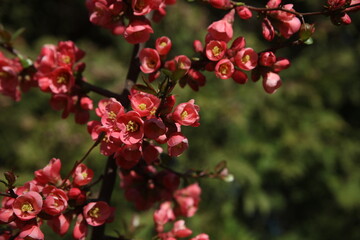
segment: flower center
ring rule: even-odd
[[[21,210],[23,212],[28,212],[34,210],[32,205],[28,202],[26,202],[22,205]]]
[[[139,109],[144,110],[145,110],[147,106],[146,105],[145,103],[142,103],[138,105]]]
[[[228,65],[224,64],[222,64],[219,69],[221,73],[221,74],[226,75],[227,74],[229,69]]]
[[[112,120],[114,120],[116,118],[116,114],[112,111],[110,111],[108,115],[108,117]]]
[[[126,128],[126,130],[129,132],[134,132],[138,130],[138,126],[139,127],[137,123],[131,120],[127,123]]]
[[[248,55],[244,55],[246,56],[243,56],[241,60],[243,64],[244,63],[245,64],[246,63],[250,60],[250,56]]]
[[[57,78],[57,83],[62,84],[66,84],[68,81],[68,79],[66,75],[64,74],[60,74]]]
[[[85,172],[84,172],[81,174],[84,179],[87,178],[88,174]]]
[[[167,43],[166,42],[162,42],[161,41],[160,46],[163,47],[167,46]]]
[[[183,111],[181,114],[181,119],[183,120],[188,117],[188,112],[187,111]]]
[[[212,50],[213,55],[216,56],[220,55],[222,49],[217,46],[214,46]]]
[[[10,75],[8,73],[4,72],[0,72],[0,78],[6,78]]]
[[[100,213],[100,209],[98,207],[94,207],[96,208],[92,208],[89,212],[89,215],[94,218],[98,218],[101,214]]]
[[[66,56],[62,56],[62,59],[63,63],[68,64],[72,63],[71,62],[71,60],[69,56],[65,55]]]

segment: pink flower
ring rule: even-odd
[[[262,52],[260,55],[259,64],[263,66],[267,66],[269,67],[273,65],[276,61],[276,57],[274,53],[270,51],[268,52]]]
[[[170,221],[171,221],[175,220],[175,216],[172,209],[172,203],[169,201],[165,202],[164,202],[160,205],[160,209],[156,210],[153,215],[153,218],[156,225],[156,231],[159,232],[163,232],[164,230],[164,225]]]
[[[55,184],[61,182],[60,170],[61,168],[61,163],[60,159],[52,158],[47,166],[40,170],[38,170],[34,172],[36,181],[37,181],[44,184],[49,182]]]
[[[43,208],[44,211],[48,214],[53,216],[58,215],[65,211],[68,206],[68,202],[67,204],[68,199],[67,195],[64,191],[53,186],[49,185],[49,186],[45,187],[42,192],[45,197],[46,197],[44,201]]]
[[[28,224],[23,227],[22,227],[18,236],[18,238],[23,239],[39,240],[43,240],[44,239],[44,235],[40,229],[38,225],[34,224]]]
[[[151,4],[150,6],[151,0],[132,0],[132,7],[134,15],[139,16],[148,14],[151,10]]]
[[[74,239],[79,240],[85,240],[85,239],[87,235],[88,226],[87,225],[83,215],[81,214],[80,213],[77,217],[75,225],[73,230],[73,234],[72,235]]]
[[[18,101],[20,100],[20,96],[21,94],[18,88],[19,83],[18,80],[18,75],[22,68],[20,64],[17,60],[7,59],[0,51],[0,93],[4,94],[4,95],[12,97],[14,100]]]
[[[170,50],[172,46],[172,42],[171,41],[168,37],[164,36],[163,37],[157,38],[155,44],[156,49],[161,56],[167,55]]]
[[[60,68],[57,68],[50,74],[49,79],[49,88],[51,92],[56,94],[59,93],[68,93],[74,85],[75,84],[75,80],[72,73],[71,69],[67,67],[58,67]]]
[[[72,176],[73,178],[73,183],[78,186],[83,186],[91,182],[94,175],[94,174],[93,170],[89,168],[84,164],[80,163],[76,168]]]
[[[142,49],[139,55],[139,57],[141,65],[140,67],[141,71],[148,74],[148,73],[152,73],[156,71],[160,66],[161,63],[159,54],[158,53],[155,49],[149,48],[145,48],[143,49]]]
[[[70,226],[71,220],[71,218],[61,214],[62,215],[55,216],[46,222],[51,227],[54,232],[62,236],[66,234]]]
[[[235,12],[236,11],[232,10],[221,20],[212,23],[207,29],[210,37],[210,39],[228,42],[232,39],[233,35],[232,20]]]
[[[280,77],[277,73],[271,72],[269,72],[264,75],[266,76],[263,76],[263,87],[266,92],[271,94],[275,92],[282,84]]]
[[[156,139],[160,136],[166,133],[166,127],[164,123],[161,119],[162,118],[152,118],[144,121],[144,133],[147,138]]]
[[[144,134],[143,129],[143,121],[141,118],[140,114],[134,111],[130,111],[121,115],[117,118],[117,125],[121,131],[119,136],[121,141],[126,144],[129,145],[135,144],[141,141],[143,137]]]
[[[175,157],[180,156],[188,147],[188,139],[180,133],[176,133],[169,138],[167,142],[168,148],[168,154]]]
[[[250,70],[254,69],[257,65],[258,58],[258,54],[251,48],[245,48],[241,50],[235,55],[235,60],[236,66],[244,70]]]
[[[172,232],[173,236],[178,238],[182,238],[190,236],[192,234],[192,230],[191,230],[185,226],[185,221],[183,220],[179,220],[174,223],[174,226],[171,232]]]
[[[106,202],[102,201],[97,201],[99,202],[91,202],[84,206],[83,211],[84,217],[87,223],[92,226],[99,226],[103,224],[108,220],[111,215],[113,210]]]
[[[124,34],[125,39],[129,42],[129,43],[134,44],[145,42],[150,38],[150,34],[154,32],[151,26],[149,21],[145,18],[136,18],[132,20],[131,20],[129,25],[126,28]]]
[[[173,120],[181,125],[186,126],[191,126],[196,127],[200,125],[199,121],[200,119],[199,113],[200,109],[199,106],[194,104],[195,101],[192,99],[188,101],[189,102],[179,104],[174,110],[174,111],[172,115]]]
[[[195,237],[190,239],[191,240],[210,240],[209,236],[207,234],[203,233],[200,234]]]
[[[217,41],[213,40],[206,44],[206,50],[205,52],[208,59],[212,61],[219,61],[224,55],[227,49],[226,42],[222,41]]]
[[[17,217],[22,220],[29,220],[35,218],[40,211],[42,210],[43,202],[41,195],[38,193],[33,191],[29,191],[21,195],[16,198],[13,204],[13,210]]]
[[[116,160],[117,165],[122,168],[126,169],[130,169],[134,167],[139,161],[140,160],[142,155],[140,149],[140,145],[139,143],[137,144],[129,145],[125,145],[118,149],[114,156]]]
[[[138,113],[139,113],[141,117],[148,117],[155,114],[156,111],[160,103],[160,99],[155,96],[151,94],[148,94],[136,91],[132,94],[129,97],[131,104],[132,109]]]
[[[221,59],[215,66],[215,73],[216,77],[220,78],[221,79],[227,79],[231,78],[232,74],[233,74],[235,69],[233,64],[230,60],[226,58],[227,59]]]
[[[178,202],[178,206],[175,210],[176,214],[178,214],[187,217],[192,217],[196,212],[197,211],[200,200],[201,189],[197,183],[195,183],[190,185],[185,188],[177,190],[174,194],[174,199],[175,197],[177,204]]]
[[[300,30],[301,24],[300,20],[296,17],[295,17],[290,20],[287,21],[283,21],[279,23],[278,28],[280,32],[280,33],[283,37],[288,38],[292,36],[292,35]]]

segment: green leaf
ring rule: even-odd
[[[313,37],[312,39],[311,37],[307,39],[304,43],[304,44],[308,45],[312,45],[314,41],[313,42]]]
[[[137,84],[133,87],[137,90],[143,92],[149,93],[154,95],[158,94],[152,89],[151,89],[144,85],[138,84]]]
[[[23,32],[27,29],[23,28],[18,29],[13,35],[12,34],[11,41],[13,41],[22,34],[23,34]]]

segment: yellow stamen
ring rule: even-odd
[[[116,119],[116,113],[115,113],[112,111],[110,111],[108,115],[108,117],[112,120]]]
[[[145,110],[147,106],[146,105],[145,103],[142,103],[138,105],[139,109],[144,110]]]
[[[21,210],[23,212],[28,212],[34,210],[32,205],[28,202],[26,202],[22,205]]]
[[[212,50],[213,55],[216,56],[220,55],[222,49],[217,46],[214,46],[214,48]]]
[[[187,111],[183,111],[181,114],[181,118],[183,121],[186,117],[187,119],[188,113]]]
[[[63,63],[68,64],[72,63],[71,62],[71,58],[70,57],[65,55],[66,56],[62,56],[62,59]]]
[[[84,172],[81,174],[84,179],[87,178],[88,174],[85,172]]]
[[[221,65],[219,71],[220,69],[221,74],[226,75],[227,74],[229,69],[228,66],[228,65],[223,64]]]
[[[250,60],[250,56],[248,55],[247,55],[243,56],[243,58],[241,60],[243,64],[244,62],[244,64],[248,62]]]
[[[166,42],[162,42],[161,41],[160,46],[163,47],[167,46],[167,43]]]
[[[130,132],[134,132],[138,130],[138,126],[139,127],[137,123],[131,120],[127,123],[126,128],[126,130]]]
[[[62,74],[58,76],[57,79],[57,83],[62,84],[66,84],[68,80],[66,76],[67,75]]]
[[[98,207],[94,207],[96,208],[92,208],[89,212],[89,215],[94,218],[98,218],[101,214],[100,213],[100,209]]]

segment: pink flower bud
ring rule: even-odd
[[[240,84],[244,84],[248,81],[248,77],[247,76],[244,72],[239,70],[235,70],[232,76],[232,78],[235,82]]]
[[[260,55],[259,64],[263,66],[267,66],[269,67],[273,65],[276,61],[276,57],[274,53],[272,52],[262,52]]]
[[[203,51],[203,46],[201,42],[202,41],[196,40],[194,40],[193,45],[194,50],[195,52],[202,53]]]
[[[168,37],[164,36],[159,38],[158,38],[155,43],[155,47],[159,54],[159,55],[163,56],[167,55],[170,50],[172,46],[172,42],[171,41]]]
[[[241,6],[240,6],[236,8],[236,11],[239,17],[242,19],[246,20],[251,18],[252,16],[252,14],[251,9],[250,11],[247,7]]]
[[[168,139],[167,143],[168,147],[168,154],[175,157],[180,156],[188,147],[188,139],[180,133],[178,133],[173,135]]]
[[[282,84],[281,80],[279,75],[273,72],[269,72],[264,75],[266,76],[263,76],[263,87],[266,92],[271,94],[275,92]]]

